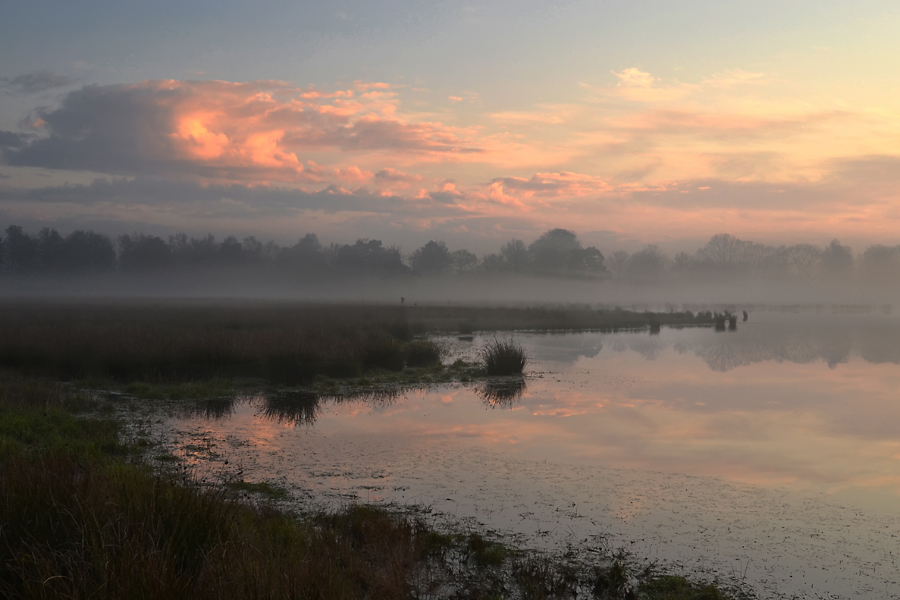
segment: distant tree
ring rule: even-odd
[[[244,252],[244,248],[235,236],[228,236],[223,241],[219,247],[219,255],[221,263],[226,266],[234,266],[243,262],[245,257]]]
[[[259,240],[254,236],[249,236],[244,238],[241,244],[244,261],[253,264],[262,264],[267,263],[275,259],[281,249],[275,243],[271,241],[264,243]]]
[[[65,239],[65,251],[64,270],[71,272],[107,272],[115,269],[116,255],[112,241],[108,236],[91,231],[77,230],[68,235]]]
[[[131,235],[123,235],[118,238],[119,254],[119,264],[121,269],[126,272],[148,272],[162,269],[169,266],[171,262],[171,251],[166,242],[161,237],[140,233]]]
[[[850,247],[841,245],[837,239],[834,239],[823,251],[821,259],[822,272],[830,276],[845,276],[852,272],[854,267],[854,258]]]
[[[589,246],[582,251],[581,259],[582,263],[582,268],[586,271],[593,273],[599,273],[606,272],[605,259],[601,251],[593,246]]]
[[[861,262],[863,270],[868,277],[872,279],[879,279],[892,278],[896,273],[900,264],[900,248],[881,245],[873,245],[866,249],[861,258]]]
[[[529,250],[523,241],[515,238],[502,246],[499,254],[500,258],[504,265],[505,269],[518,274],[522,274],[528,271],[530,267],[530,261]]]
[[[493,274],[505,272],[507,269],[507,264],[499,254],[495,253],[491,253],[483,256],[479,269],[484,272]]]
[[[626,277],[627,273],[628,263],[630,256],[628,252],[619,250],[612,253],[609,258],[609,268],[613,275],[620,278]]]
[[[815,277],[818,271],[822,255],[822,249],[812,244],[798,244],[788,248],[788,261],[793,271],[797,277],[803,280],[809,280]]]
[[[416,250],[410,257],[410,265],[414,272],[425,275],[438,275],[446,272],[453,264],[453,259],[445,243],[441,242],[430,241],[422,247]]]
[[[571,270],[578,270],[582,255],[582,247],[574,232],[563,229],[553,229],[545,233],[532,243],[528,248],[533,268],[536,272],[553,273],[559,273]]]
[[[34,273],[38,267],[39,245],[38,240],[28,235],[20,226],[10,225],[6,230],[6,237],[4,245],[6,264],[8,271],[17,274],[23,274]]]
[[[60,273],[66,270],[67,265],[66,262],[67,254],[66,241],[56,230],[45,227],[39,231],[37,238],[37,250],[38,254],[36,263],[36,270],[45,273]]]
[[[221,259],[219,245],[211,233],[202,238],[189,238],[184,232],[169,237],[169,244],[173,263],[182,266],[202,266],[206,267],[219,264]]]
[[[655,281],[662,275],[665,270],[667,259],[656,244],[649,244],[642,250],[631,255],[628,260],[627,267],[627,272],[629,278],[641,281]]]
[[[402,263],[400,252],[398,248],[392,246],[385,248],[380,240],[359,239],[354,245],[333,246],[330,253],[334,256],[335,265],[348,270],[383,275],[396,275],[409,271]]]
[[[281,250],[277,259],[278,264],[295,272],[308,275],[326,274],[328,261],[325,250],[316,235],[310,233],[301,238],[295,245]]]
[[[451,256],[453,269],[457,274],[463,274],[472,271],[476,266],[478,262],[477,256],[473,253],[464,249],[451,252]]]
[[[673,271],[677,273],[685,273],[691,271],[696,267],[697,263],[693,256],[683,251],[676,254],[673,259]]]
[[[712,237],[703,248],[698,251],[698,255],[703,259],[709,260],[717,267],[724,270],[732,268],[743,262],[746,246],[745,242],[729,234],[717,234]]]

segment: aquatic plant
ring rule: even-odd
[[[440,345],[430,340],[414,340],[405,344],[403,348],[403,355],[407,367],[425,367],[440,364],[444,352]]]
[[[492,338],[486,342],[479,351],[479,357],[487,374],[493,376],[505,376],[522,374],[529,359],[523,346],[511,339],[501,340],[497,338]]]
[[[714,315],[714,323],[716,332],[721,332],[726,330],[726,325],[727,315],[716,312]]]

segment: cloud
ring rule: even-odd
[[[37,72],[28,73],[12,78],[0,78],[0,84],[5,87],[14,91],[26,94],[33,94],[56,88],[66,87],[77,83],[76,79],[49,71],[35,71]]]
[[[843,111],[823,111],[811,113],[788,115],[743,114],[731,111],[713,112],[678,108],[642,112],[620,120],[614,125],[616,129],[638,132],[651,131],[657,134],[672,135],[701,135],[708,138],[725,139],[740,136],[776,136],[783,140],[786,135],[798,133],[849,117],[850,113]]]
[[[444,160],[484,152],[474,140],[474,130],[447,126],[439,122],[418,122],[397,115],[397,99],[385,84],[357,84],[355,88],[326,94],[310,88],[300,90],[279,82],[232,83],[220,81],[150,81],[132,85],[90,86],[66,94],[59,108],[36,111],[43,136],[23,144],[7,144],[6,161],[9,165],[81,170],[120,175],[190,176],[233,181],[278,181],[299,183],[321,181],[323,174],[310,169],[309,160],[342,156],[390,156],[422,161]],[[351,167],[340,157],[341,169]]]
[[[24,147],[31,136],[24,134],[0,130],[0,152],[4,149],[16,149]]]
[[[418,175],[411,175],[389,167],[381,170],[374,174],[374,177],[377,181],[395,183],[393,182],[406,183],[414,183],[422,180],[422,177]]]
[[[495,120],[502,122],[514,124],[546,124],[557,125],[567,122],[564,118],[565,114],[561,115],[559,110],[551,108],[549,111],[506,111],[494,113],[489,116]]]
[[[615,191],[613,187],[606,178],[564,171],[555,173],[537,173],[528,179],[513,177],[495,178],[490,185],[493,190],[514,195],[520,200],[524,200],[535,197],[542,198],[581,197]]]
[[[636,68],[627,68],[620,72],[611,71],[619,80],[618,86],[633,87],[651,88],[657,79],[647,72],[643,72]]]
[[[759,85],[766,84],[765,74],[760,72],[749,72],[738,68],[734,68],[718,72],[709,77],[702,79],[701,85],[720,88],[728,88],[740,85]]]
[[[607,92],[610,95],[637,102],[665,102],[680,99],[685,97],[697,89],[697,86],[677,82],[673,84],[663,85],[651,74],[633,67],[627,68],[620,72],[611,71],[619,80],[616,86]]]

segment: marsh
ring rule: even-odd
[[[892,515],[900,489],[900,466],[897,462],[900,374],[900,320],[885,314],[864,315],[758,312],[734,331],[694,328],[613,332],[514,333],[531,360],[523,379],[505,384],[451,383],[373,399],[320,399],[312,419],[273,418],[273,401],[264,395],[236,398],[232,412],[219,416],[174,414],[159,420],[154,433],[166,439],[171,452],[198,469],[221,469],[223,459],[242,466],[248,480],[274,481],[292,491],[298,502],[336,505],[353,498],[367,502],[428,506],[435,511],[529,540],[529,544],[551,549],[592,541],[709,578],[729,578],[738,573],[765,597],[814,597],[820,590],[845,598],[893,598],[900,573],[894,559],[900,529]],[[474,342],[459,341],[455,335],[430,337],[448,348],[445,362],[470,358],[490,335],[476,332]],[[189,449],[197,436],[214,441],[215,456]]]

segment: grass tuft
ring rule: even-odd
[[[523,347],[512,339],[501,340],[494,338],[485,343],[479,351],[479,355],[487,375],[494,376],[521,375],[529,359]]]

